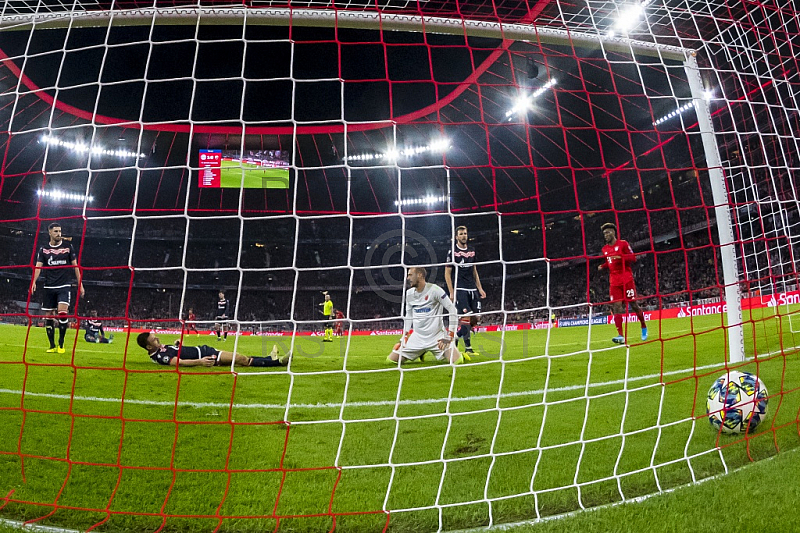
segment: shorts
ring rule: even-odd
[[[84,336],[85,341],[91,343],[96,343],[98,336],[87,333]]]
[[[48,311],[49,310],[56,310],[59,303],[71,304],[71,291],[69,286],[56,288],[44,288],[43,291],[42,310]]]
[[[403,358],[410,361],[415,360],[429,351],[435,356],[437,360],[441,361],[446,359],[444,351],[439,349],[438,345],[438,341],[442,339],[449,339],[449,335],[445,330],[438,334],[431,336],[424,337],[413,331],[404,346],[401,344],[399,355]]]
[[[623,302],[636,300],[637,296],[635,284],[633,280],[630,280],[621,284],[610,285],[610,296],[611,302],[623,301]]]
[[[200,345],[202,346],[190,347],[185,347],[181,349],[180,358],[184,360],[192,360],[203,359],[201,358],[212,356],[216,358],[215,366],[219,365],[219,357],[220,351],[208,345]]]
[[[478,314],[481,312],[481,303],[477,289],[456,289],[456,300],[455,304],[459,315]]]
[[[227,316],[223,315],[221,315],[215,317],[215,321],[220,322],[226,322],[230,320]]]

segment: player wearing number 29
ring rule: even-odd
[[[601,228],[606,245],[602,249],[605,260],[604,264],[599,265],[598,270],[609,269],[610,296],[615,325],[619,334],[611,340],[618,344],[625,344],[625,337],[623,331],[623,304],[627,302],[637,315],[641,326],[641,340],[647,340],[648,333],[643,312],[635,301],[637,295],[631,266],[636,260],[636,256],[628,242],[617,238],[617,229],[614,224],[606,223]]]
[[[400,342],[395,345],[386,361],[393,363],[411,361],[421,357],[428,351],[432,352],[437,360],[460,365],[464,360],[455,345],[454,339],[457,322],[457,310],[443,289],[437,285],[426,282],[427,271],[420,267],[409,268],[407,279],[411,288],[407,289],[404,320],[404,332]],[[449,320],[448,329],[444,328],[443,317],[446,312]]]

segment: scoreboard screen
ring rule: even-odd
[[[198,185],[202,188],[221,188],[288,189],[290,171],[289,152],[285,150],[268,150],[250,151],[245,154],[237,151],[216,149],[199,149],[199,178]]]

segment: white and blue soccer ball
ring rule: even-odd
[[[715,430],[730,434],[752,433],[755,429],[767,416],[768,404],[768,392],[763,382],[754,374],[736,371],[730,371],[716,379],[708,392],[707,399],[707,413],[711,424]]]

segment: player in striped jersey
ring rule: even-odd
[[[73,272],[78,284],[80,296],[84,296],[85,292],[81,279],[81,273],[77,263],[77,256],[71,244],[65,242],[62,236],[62,229],[59,223],[55,222],[48,225],[49,243],[39,247],[37,252],[34,272],[31,285],[31,295],[36,291],[38,282],[41,275],[43,290],[42,309],[45,313],[46,332],[50,346],[46,353],[65,353],[64,342],[66,332],[68,328],[68,314],[71,301],[71,285]],[[55,340],[56,312],[59,332],[58,349]]]
[[[228,333],[227,322],[229,318],[230,306],[230,302],[227,298],[226,300],[224,291],[220,290],[218,294],[218,299],[217,303],[215,320],[217,321],[215,324],[215,331],[217,335],[217,340],[223,340],[223,342],[227,340]],[[224,332],[224,339],[222,336]]]
[[[456,230],[456,239],[453,247],[447,254],[447,265],[445,269],[445,278],[451,299],[455,304],[460,317],[459,326],[456,341],[457,346],[459,338],[464,341],[465,351],[464,355],[469,361],[471,355],[477,355],[471,345],[471,328],[476,325],[481,311],[481,300],[486,298],[475,263],[476,253],[474,247],[468,246],[468,232],[466,226],[459,226]],[[452,273],[455,266],[456,272],[454,286]]]

